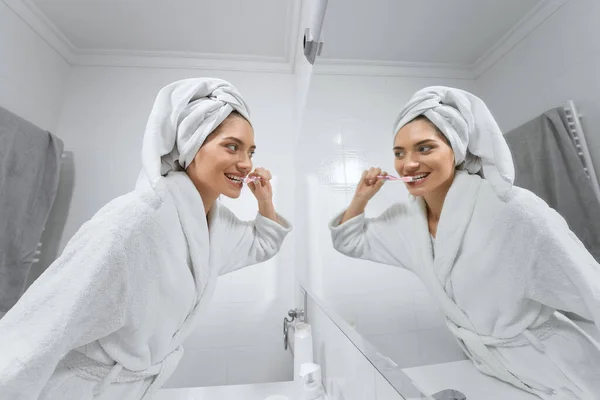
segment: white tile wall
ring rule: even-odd
[[[419,346],[421,361],[421,365],[429,365],[462,360],[466,360],[467,357],[457,344],[455,337],[451,334],[447,328],[443,327],[442,328],[419,331]]]
[[[251,271],[238,271],[219,278],[218,293],[207,314],[195,331],[184,343],[185,351],[182,362],[170,380],[165,384],[164,388],[210,386],[230,384],[239,384],[287,381],[292,379],[293,359],[290,351],[284,350],[281,329],[282,319],[293,306],[292,300],[281,296],[269,296],[269,280],[255,281],[253,271],[259,276],[265,275],[268,279],[268,272],[273,266],[268,263],[278,264],[274,261],[247,268]],[[276,279],[271,285],[277,285]]]
[[[228,360],[223,349],[217,348],[197,348],[187,345],[184,350],[184,356],[173,375],[163,387],[166,388],[173,388],[196,387],[196,382],[201,381],[203,386],[218,386],[227,384],[227,372]]]
[[[228,384],[241,384],[263,382],[276,382],[291,381],[293,378],[293,363],[291,353],[283,349],[283,345],[280,322],[277,331],[278,335],[277,339],[272,339],[259,346],[255,346],[237,347],[229,349],[227,357],[228,362],[227,381]]]
[[[399,400],[403,399],[396,391],[380,374],[366,358],[323,311],[309,296],[307,310],[308,321],[312,326],[315,363],[321,364],[324,386],[330,400]]]
[[[403,368],[420,365],[423,365],[421,353],[420,331],[412,331],[414,332],[400,333],[396,332],[388,334],[380,334],[366,335],[365,337],[382,355],[390,358],[399,366]]]

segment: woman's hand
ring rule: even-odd
[[[271,173],[267,169],[259,167],[249,174],[250,177],[254,176],[260,178],[248,183],[248,185],[253,194],[256,198],[258,203],[259,213],[263,216],[281,224],[277,217],[277,215],[272,200],[273,193],[270,181],[272,177]]]
[[[363,172],[361,179],[357,186],[354,196],[349,206],[340,220],[340,224],[342,224],[348,220],[363,213],[367,204],[381,188],[385,182],[385,179],[377,178],[378,175],[386,176],[388,172],[383,171],[379,168],[371,168]]]
[[[273,194],[272,187],[270,181],[272,178],[270,171],[264,168],[258,167],[252,172],[247,176],[252,177],[256,177],[260,178],[248,183],[248,186],[260,205],[260,203],[272,202],[272,198]]]
[[[386,176],[387,172],[381,170],[381,168],[375,167],[371,167],[370,169],[364,171],[355,191],[354,198],[358,201],[365,204],[372,199],[385,183],[385,179],[377,178],[377,176]]]

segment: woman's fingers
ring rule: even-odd
[[[377,167],[372,167],[368,170],[366,178],[366,182],[369,186],[375,184],[377,181],[377,176],[381,174],[381,168]]]
[[[258,176],[263,180],[267,181],[272,179],[272,175],[270,171],[266,169],[261,167],[257,167],[250,175],[254,175]]]

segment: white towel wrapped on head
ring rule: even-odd
[[[239,112],[244,118],[250,122],[249,108],[236,88],[228,82],[220,79],[212,78],[196,78],[177,81],[166,86],[158,93],[147,124],[143,142],[142,155],[143,170],[151,186],[154,187],[161,176],[165,176],[169,171],[176,170],[176,160],[184,170],[189,166],[205,139],[234,111]]]
[[[456,165],[472,174],[481,173],[485,179],[489,181],[495,191],[500,197],[504,197],[513,185],[515,172],[512,157],[508,146],[494,118],[482,100],[472,94],[462,90],[441,86],[431,86],[423,89],[415,93],[400,113],[394,125],[395,136],[401,128],[420,115],[426,116],[432,123],[436,125],[449,141],[454,152]]]

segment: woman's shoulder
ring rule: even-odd
[[[511,189],[506,201],[504,203],[504,212],[510,214],[513,218],[521,220],[524,223],[539,223],[548,219],[549,215],[553,211],[545,201],[534,193],[524,188],[513,186]]]
[[[153,251],[153,246],[148,245],[147,239],[160,237],[159,225],[156,219],[156,209],[148,205],[134,191],[116,198],[106,204],[90,219],[82,225],[70,239],[63,250],[61,257],[64,261],[70,259],[79,253],[95,260],[90,265],[117,257],[123,257],[127,254],[133,254],[132,250],[141,246],[149,252]]]
[[[116,198],[109,202],[98,211],[82,228],[86,227],[96,232],[100,235],[112,235],[122,240],[132,237],[139,237],[160,229],[162,216],[167,206],[164,202],[157,204],[156,199],[149,194],[143,192],[133,191]]]
[[[490,215],[494,220],[509,224],[518,222],[521,225],[529,224],[539,226],[541,222],[554,218],[551,214],[555,213],[544,200],[532,192],[522,187],[513,186],[504,198],[500,198],[494,191],[490,184],[483,178],[478,194],[476,207],[486,215]]]

